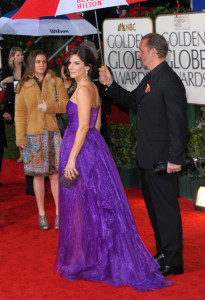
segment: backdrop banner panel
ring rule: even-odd
[[[156,17],[156,32],[163,35],[166,39],[169,45],[169,54],[167,58],[167,62],[180,77],[186,89],[188,102],[194,104],[205,104],[205,13],[188,13],[186,14],[179,14],[177,18],[175,15],[164,15]]]
[[[115,81],[119,84],[124,88],[130,91],[136,88],[148,71],[148,70],[142,68],[141,62],[138,57],[139,51],[139,44],[142,37],[146,34],[153,32],[153,23],[151,18],[120,18],[122,19],[116,18],[118,19],[106,19],[103,24],[103,38],[104,56],[104,60],[106,65],[111,68]]]

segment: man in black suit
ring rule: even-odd
[[[171,274],[183,274],[182,237],[182,228],[180,211],[177,198],[177,181],[176,172],[180,171],[184,153],[187,133],[187,121],[186,117],[187,105],[185,89],[179,77],[169,66],[165,61],[166,56],[168,52],[168,45],[163,36],[155,33],[151,33],[143,37],[140,43],[139,50],[139,58],[144,66],[151,71],[144,78],[136,89],[131,92],[124,89],[114,82],[110,73],[107,68],[100,68],[99,79],[101,83],[106,82],[107,86],[106,85],[104,93],[123,106],[129,108],[135,108],[137,111],[137,154],[139,166],[142,168],[142,192],[150,219],[155,235],[157,253],[154,257],[156,261],[160,264],[160,272],[165,276]],[[159,162],[167,162],[167,172],[163,175],[156,174],[152,166]]]

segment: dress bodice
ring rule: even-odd
[[[71,101],[69,101],[67,105],[66,111],[68,116],[69,121],[68,126],[72,131],[76,131],[77,130],[79,125],[78,118],[78,111],[77,104]],[[90,129],[95,128],[95,125],[97,120],[100,107],[100,105],[95,108],[93,106],[91,109],[90,122],[89,127]]]

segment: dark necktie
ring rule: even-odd
[[[147,84],[147,83],[151,77],[151,73],[149,73],[151,72],[147,73],[144,79],[145,80],[145,84]]]

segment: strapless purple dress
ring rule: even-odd
[[[99,107],[91,109],[90,128],[76,161],[76,167],[80,174],[79,179],[68,189],[60,185],[59,190],[59,239],[58,248],[55,266],[55,271],[59,271],[62,277],[72,281],[81,279],[98,282],[103,282],[115,286],[128,285],[140,291],[151,290],[169,285],[172,283],[163,277],[158,270],[159,266],[154,260],[146,248],[137,231],[124,189],[121,182],[118,172],[110,152],[102,136],[95,127],[99,111]],[[64,135],[61,147],[60,160],[59,175],[60,177],[67,163],[69,155],[73,145],[76,132],[78,128],[78,112],[77,105],[69,100],[67,107],[67,111],[69,123]]]

